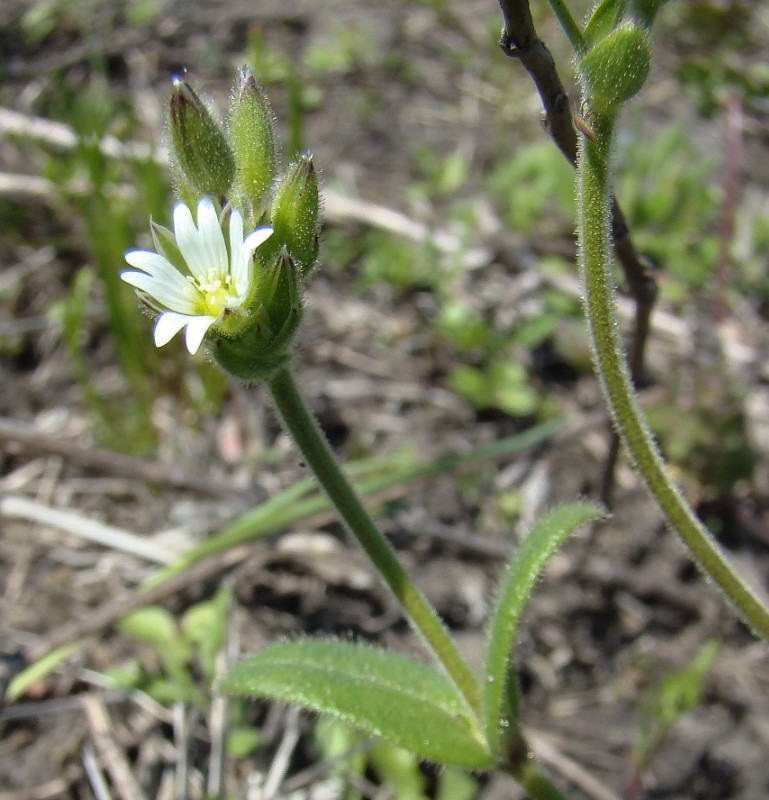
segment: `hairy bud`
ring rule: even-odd
[[[317,178],[311,155],[304,154],[288,168],[276,191],[271,212],[271,221],[276,233],[275,240],[284,246],[304,277],[311,271],[317,259],[319,243],[318,234],[319,198]]]
[[[241,71],[233,93],[230,109],[228,126],[231,146],[235,157],[236,171],[233,189],[236,201],[246,212],[254,224],[263,210],[263,202],[275,179],[276,171],[276,143],[274,127],[274,116],[266,94],[256,81],[252,72],[245,66]]]
[[[169,106],[169,124],[171,147],[182,184],[189,187],[196,195],[208,195],[220,198],[226,196],[235,176],[235,164],[232,152],[221,126],[188,82],[181,78],[175,78]]]

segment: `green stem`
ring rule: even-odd
[[[560,791],[541,770],[534,760],[529,755],[519,764],[509,766],[503,770],[512,776],[533,800],[566,800],[565,796]]]
[[[412,623],[455,684],[476,717],[481,718],[480,688],[477,680],[461,656],[436,612],[405,572],[389,542],[376,526],[341,469],[315,419],[304,402],[289,367],[280,368],[267,382],[273,399],[285,427],[327,496],[398,600]]]
[[[563,0],[549,0],[550,5],[552,10],[564,31],[572,47],[577,55],[583,54],[586,49],[586,43],[581,30],[566,4]]]
[[[609,165],[614,123],[614,117],[600,117],[594,121],[595,142],[581,135],[578,156],[578,233],[580,248],[580,267],[594,358],[603,389],[616,426],[636,466],[672,528],[678,533],[706,575],[713,579],[756,635],[769,641],[769,611],[736,573],[721,549],[679,492],[657,448],[636,398],[629,372],[615,312],[610,233],[609,190]]]

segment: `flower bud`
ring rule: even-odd
[[[304,154],[288,168],[277,189],[271,209],[271,223],[275,231],[275,241],[283,245],[299,269],[304,279],[314,266],[318,255],[319,242],[318,231],[319,197],[317,178],[311,155]]]
[[[219,198],[226,197],[235,175],[235,164],[232,152],[220,125],[189,83],[181,78],[175,78],[169,108],[169,126],[172,150],[181,183],[189,187],[198,195],[207,195]]]
[[[263,201],[276,176],[276,146],[274,126],[274,115],[266,95],[248,68],[244,66],[235,87],[230,107],[228,130],[236,166],[234,193],[238,203],[247,213],[254,225],[263,210]]]
[[[614,30],[594,45],[579,62],[579,72],[591,110],[598,114],[610,115],[616,113],[621,105],[639,92],[647,79],[651,64],[651,50],[647,35],[643,28],[632,22],[627,22]]]

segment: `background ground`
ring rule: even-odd
[[[82,517],[133,532],[171,553],[180,553],[304,474],[259,390],[233,386],[176,342],[158,354],[132,294],[116,284],[124,248],[146,243],[148,215],[167,222],[171,199],[163,166],[99,152],[98,138],[159,145],[170,76],[182,69],[223,109],[235,67],[248,61],[269,90],[289,156],[300,147],[313,150],[328,194],[323,264],[310,289],[295,371],[333,444],[347,461],[411,448],[414,460],[460,453],[560,415],[569,426],[544,444],[465,472],[409,483],[379,505],[378,518],[472,660],[478,658],[486,606],[504,555],[543,509],[598,490],[607,440],[598,389],[591,374],[574,277],[571,172],[539,127],[540,101],[522,69],[496,49],[500,13],[491,0],[416,2],[86,2],[4,0],[0,12],[0,260],[2,499],[0,642],[4,655],[37,652],[64,628],[114,601],[127,603],[158,564],[82,538]],[[658,262],[663,297],[652,341],[645,401],[684,489],[759,593],[767,589],[769,528],[766,343],[769,149],[769,20],[764,4],[702,2],[672,5],[662,17],[653,80],[627,115],[620,144],[618,190],[640,247]],[[612,520],[576,538],[553,559],[527,613],[518,648],[526,715],[535,749],[572,797],[763,798],[769,795],[769,656],[692,567],[627,466],[622,464]],[[216,708],[196,711],[178,677],[153,687],[165,672],[158,652],[108,624],[86,638],[61,665],[1,712],[0,795],[1,799],[93,797],[100,772],[114,797],[204,797],[221,739]],[[160,603],[178,618],[227,585],[233,598],[227,626],[230,655],[299,632],[356,636],[419,653],[395,606],[335,522],[314,516],[185,578]],[[312,733],[313,721],[262,703],[237,709],[238,723],[261,731],[261,743],[225,760],[218,786],[226,796],[338,797],[347,771],[360,797],[402,797],[392,765],[328,766],[334,732]],[[696,707],[676,722],[638,783],[632,765],[646,704],[667,673],[685,668],[711,639],[719,644]],[[453,795],[425,768],[423,795],[520,797],[514,784],[480,777]],[[545,8],[535,5],[537,23],[571,86],[569,51]],[[104,673],[117,670],[156,699],[106,687]],[[735,192],[724,177],[725,154],[742,151]],[[202,689],[208,681],[203,662],[191,657],[185,675]],[[61,511],[81,515],[66,532]],[[125,454],[100,460],[101,448]]]

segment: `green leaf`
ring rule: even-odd
[[[447,769],[441,771],[437,778],[437,784],[435,796],[436,800],[473,800],[479,796],[479,788],[478,783],[474,777],[464,772],[454,769]]]
[[[53,669],[79,647],[82,642],[76,641],[59,647],[51,651],[18,673],[11,681],[6,692],[5,699],[10,702],[14,702],[22,696],[34,683],[48,675]]]
[[[231,758],[236,759],[245,758],[251,755],[258,749],[262,742],[262,735],[260,730],[250,727],[241,726],[230,728],[227,734],[227,755]]]
[[[419,760],[414,754],[403,749],[384,743],[380,743],[372,748],[368,755],[369,761],[374,770],[388,787],[393,796],[405,800],[426,800],[426,777],[419,768]]]
[[[638,771],[644,770],[662,743],[669,729],[686,713],[694,709],[701,700],[704,689],[707,672],[718,650],[719,644],[714,640],[709,640],[701,649],[690,663],[681,669],[667,673],[660,681],[649,688],[641,698],[638,709],[639,725],[637,739],[633,751],[633,760]]]
[[[191,653],[190,645],[183,637],[172,614],[162,607],[152,605],[135,610],[121,619],[117,626],[122,633],[153,648],[167,669],[175,673],[185,671],[184,666]]]
[[[223,584],[214,597],[191,606],[183,615],[180,623],[185,639],[197,646],[197,655],[205,676],[210,683],[214,678],[216,656],[224,645],[227,631],[227,617],[231,602],[231,589]]]
[[[380,737],[423,757],[441,763],[473,769],[491,767],[492,759],[482,740],[481,733],[469,716],[466,705],[452,684],[441,674],[424,664],[402,655],[348,642],[321,640],[304,640],[275,644],[237,664],[221,684],[221,689],[231,694],[267,697],[296,704],[314,711],[328,713],[370,735]]]
[[[494,607],[488,623],[485,661],[484,702],[486,736],[494,753],[499,754],[501,747],[501,733],[506,719],[517,716],[517,697],[508,698],[505,693],[510,687],[510,658],[517,625],[536,581],[547,560],[579,525],[600,518],[605,512],[598,506],[585,503],[573,503],[553,510],[540,519],[515,552],[500,581]]]
[[[612,31],[621,20],[627,5],[627,0],[601,0],[592,13],[584,31],[584,37],[589,47]]]
[[[139,641],[159,649],[178,646],[182,640],[173,615],[165,609],[159,606],[146,606],[130,613],[120,620],[118,627],[121,632]]]

